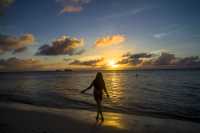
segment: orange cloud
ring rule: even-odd
[[[126,39],[127,38],[123,35],[118,34],[116,35],[108,36],[100,38],[98,38],[95,42],[94,47],[103,47],[107,46],[116,45],[121,43],[125,41]]]
[[[62,9],[59,14],[68,13],[77,13],[82,11],[84,7],[84,5],[91,3],[90,2],[90,0],[58,0],[56,1],[62,5]]]
[[[65,6],[60,12],[60,14],[67,13],[76,13],[82,11],[82,7],[80,6],[75,6],[77,7],[73,6]]]

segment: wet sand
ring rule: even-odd
[[[120,113],[106,112],[104,114],[105,119],[102,123],[101,121],[96,122],[95,117],[96,113],[91,111],[72,109],[61,109],[41,107],[24,104],[12,103],[6,103],[0,102],[0,133],[120,133],[124,132],[135,133],[199,133],[200,129],[200,123],[170,119],[166,119],[156,118],[146,116],[130,115]]]

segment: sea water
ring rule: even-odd
[[[150,70],[148,71],[103,71],[103,74],[107,89],[110,95],[110,99],[104,96],[103,103],[104,111],[109,111],[133,114],[156,116],[160,117],[184,119],[200,122],[200,70]],[[80,91],[88,87],[94,79],[96,75],[95,71],[74,71],[70,72],[34,72],[12,73],[0,73],[0,101],[15,102],[28,104],[32,104],[38,106],[52,107],[62,109],[68,108],[79,109],[83,109],[95,111],[96,107],[93,95],[93,89],[90,90],[84,94],[80,93]]]

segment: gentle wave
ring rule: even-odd
[[[78,100],[74,99],[66,98],[67,97],[62,97],[59,95],[55,95],[49,99],[37,100],[27,96],[18,95],[14,95],[4,94],[5,95],[0,95],[0,101],[3,102],[13,102],[17,103],[28,104],[36,106],[47,107],[63,109],[69,108],[74,109],[80,109],[92,111],[96,111],[96,104]],[[112,107],[104,106],[103,107],[103,111],[110,112],[121,113],[139,115],[148,116],[160,118],[174,119],[181,120],[185,120],[200,123],[200,117],[194,116],[196,117],[188,117],[188,115],[180,114],[178,111],[177,114],[169,114],[166,112],[162,112],[161,110],[155,111],[155,109],[150,107],[147,107],[139,105],[135,105],[135,107],[134,108],[130,108],[119,106]]]
[[[104,111],[118,112],[123,113],[145,115],[166,118],[181,119],[199,122],[200,120],[200,79],[199,81],[200,71],[121,71],[117,72],[105,72],[103,73],[107,88],[110,94],[110,99],[105,98],[103,102],[104,107]],[[0,91],[0,101],[5,101],[16,102],[35,105],[38,106],[61,108],[88,109],[86,110],[96,111],[96,105],[92,95],[92,90],[85,94],[80,94],[80,91],[86,88],[91,82],[94,79],[96,72],[72,72],[68,73],[64,72],[47,72],[43,73],[7,73],[0,76],[0,82],[1,86]],[[136,73],[139,75],[136,77]]]

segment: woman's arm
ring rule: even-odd
[[[104,86],[104,91],[106,94],[108,98],[109,96],[109,95],[105,85]]]
[[[88,90],[92,88],[93,84],[93,82],[92,82],[89,87],[81,91],[81,93],[83,93]]]

